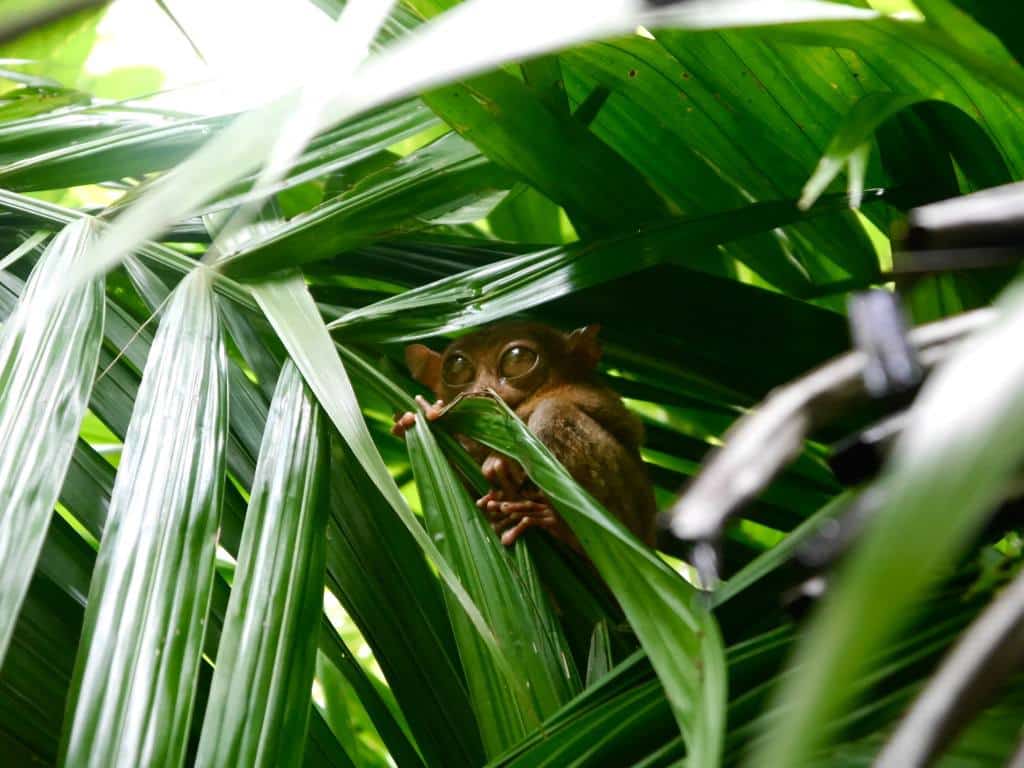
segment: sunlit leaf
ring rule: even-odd
[[[83,253],[93,235],[93,227],[85,220],[68,225],[51,243],[41,257],[13,315],[5,321],[0,339],[0,434],[6,435],[0,449],[0,557],[6,565],[0,583],[0,661],[5,655],[20,607],[24,599],[74,447],[95,373],[104,320],[103,281],[99,280],[62,299],[57,305],[41,314],[36,302],[46,284],[59,279],[71,263]]]
[[[129,427],[93,580],[66,720],[61,762],[67,766],[116,763],[180,765],[183,760],[214,573],[214,559],[223,483],[226,418],[226,363],[208,275],[198,270],[178,288],[163,317]]]

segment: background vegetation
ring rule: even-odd
[[[100,81],[82,71],[104,9],[32,2],[0,23],[0,562],[0,737],[6,764],[355,766],[864,765],[874,760],[946,653],[1020,567],[1021,541],[1011,521],[984,527],[1021,459],[1021,296],[1010,268],[975,270],[968,261],[909,283],[894,268],[890,238],[912,207],[1023,178],[1024,37],[1001,3],[978,0],[895,2],[516,2],[409,0],[399,3],[316,0],[329,34],[308,62],[279,61],[292,87],[247,113],[183,114],[145,97],[154,73],[134,68]],[[595,503],[501,405],[475,401],[399,442],[388,428],[417,390],[400,363],[405,342],[443,338],[515,314],[567,328],[601,322],[605,372],[648,429],[644,455],[664,509],[732,422],[774,388],[849,347],[844,308],[850,291],[897,283],[916,324],[999,301],[996,321],[930,379],[884,473],[866,488],[844,489],[827,464],[828,445],[859,423],[850,418],[821,433],[726,533],[722,583],[705,592],[687,563],[643,548]],[[482,479],[450,435],[456,429],[517,457],[571,524],[614,596],[541,534],[504,550],[477,513],[459,477]],[[808,621],[797,621],[782,596],[803,577],[789,557],[819,526],[869,490],[884,501]],[[968,728],[944,748],[943,766],[1000,766],[1015,749],[1024,712],[1021,690],[1007,672]],[[920,744],[887,764],[914,765],[934,748]]]

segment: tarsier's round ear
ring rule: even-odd
[[[405,357],[406,364],[413,378],[436,392],[440,384],[441,364],[442,355],[421,344],[414,344],[406,346]]]
[[[573,331],[567,337],[569,351],[575,357],[586,367],[591,369],[596,367],[602,355],[602,350],[598,336],[601,326],[597,324],[591,324]]]

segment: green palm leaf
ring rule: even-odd
[[[291,766],[300,764],[309,714],[319,616],[322,610],[326,512],[324,471],[328,457],[325,428],[316,404],[308,394],[295,367],[287,364],[280,376],[267,423],[250,501],[225,625],[222,634],[196,765],[207,766],[261,765]]]
[[[614,1],[315,0],[340,22],[314,64],[266,49],[294,88],[256,111],[194,115],[86,94],[129,93],[127,74],[85,71],[99,13],[73,18],[0,48],[0,280],[0,392],[0,490],[36,482],[33,500],[0,501],[0,542],[9,547],[0,594],[0,745],[9,763],[88,765],[284,763],[314,766],[598,766],[864,765],[877,755],[897,719],[971,621],[1021,565],[1021,539],[1001,514],[977,537],[1019,459],[1018,308],[1009,296],[985,350],[927,381],[891,465],[868,493],[845,491],[828,466],[829,445],[874,415],[841,413],[721,536],[721,586],[704,595],[674,573],[692,570],[642,548],[578,487],[515,418],[491,403],[467,402],[401,441],[388,432],[417,389],[400,364],[403,341],[449,337],[509,316],[567,327],[602,323],[602,373],[645,424],[643,455],[660,504],[668,505],[736,417],[773,388],[850,347],[845,307],[849,292],[895,280],[916,321],[990,303],[1013,276],[1009,266],[907,276],[926,259],[885,236],[911,206],[1013,181],[1024,173],[1019,131],[1024,88],[1012,18],[977,0],[886,0],[914,12],[887,16],[862,3],[730,0],[661,4]],[[504,550],[470,501],[487,486],[448,428],[477,435],[520,459],[580,536],[605,580],[536,531]],[[849,524],[843,509],[881,492],[883,505],[834,571],[806,632],[785,596],[809,577],[799,556],[810,536]],[[1014,749],[1024,711],[1014,678],[945,757],[952,766],[1000,765]],[[331,437],[331,469],[326,476],[324,436],[287,429],[278,390]],[[96,241],[41,281],[44,265],[74,232]],[[269,461],[309,494],[271,505]],[[859,212],[839,190],[879,189]],[[794,206],[809,179],[820,204],[804,212]],[[682,542],[663,541],[672,556],[687,556]],[[318,475],[328,505],[312,505]],[[214,558],[214,540],[240,564]]]
[[[43,541],[72,454],[94,376],[104,320],[103,280],[87,285],[42,314],[40,297],[86,249],[94,231],[87,221],[70,225],[50,243],[39,261],[14,313],[7,319],[0,337],[0,431],[7,436],[0,451],[0,554],[6,565],[0,585],[0,660],[3,659]]]
[[[458,330],[493,321],[648,269],[661,264],[671,263],[719,274],[721,263],[680,254],[680,244],[697,251],[790,224],[800,218],[792,201],[755,204],[739,210],[667,222],[624,237],[578,243],[514,256],[448,277],[348,313],[329,325],[347,338],[381,341],[405,341]],[[846,198],[836,196],[829,201],[833,211],[846,208]],[[780,298],[779,303],[796,304]]]
[[[108,765],[117,763],[179,765],[183,761],[214,574],[214,557],[222,491],[226,421],[225,358],[208,275],[198,270],[180,286],[164,314],[130,424],[92,585],[69,705],[61,763],[68,765]]]
[[[254,288],[254,294],[320,403],[361,465],[438,570],[442,579],[481,636],[500,659],[503,655],[490,627],[450,566],[418,522],[388,471],[374,444],[361,414],[347,374],[330,339],[329,334],[301,278],[291,277],[284,280],[262,283]]]
[[[649,551],[575,483],[547,449],[502,402],[470,397],[459,402],[452,411],[452,428],[518,460],[532,480],[548,495],[578,538],[586,552],[616,596],[657,671],[687,744],[691,762],[699,767],[718,764],[724,736],[724,713],[726,693],[725,664],[722,643],[716,624],[698,592]]]
[[[511,668],[495,662],[489,649],[455,602],[449,611],[483,742],[488,755],[496,755],[519,741],[580,690],[579,677],[568,648],[545,598],[519,580],[529,577],[520,569],[517,573],[509,557],[468,496],[422,419],[406,436],[417,484],[423,501],[426,529],[440,542],[439,546],[496,634]]]
[[[280,271],[375,241],[382,237],[419,229],[429,224],[429,217],[438,216],[509,187],[512,181],[502,171],[486,160],[474,146],[456,135],[449,134],[362,180],[347,192],[295,217],[289,222],[247,242],[241,249],[224,257],[223,266],[225,273],[237,278],[250,278]]]
[[[362,631],[392,688],[427,766],[474,766],[484,762],[478,729],[467,727],[474,717],[439,584],[413,535],[391,509],[388,502],[340,437],[332,441],[331,505],[332,519],[328,531],[329,586]]]
[[[802,648],[802,664],[787,681],[781,695],[790,703],[782,720],[774,725],[750,764],[761,766],[790,766],[806,760],[825,739],[830,719],[850,705],[856,679],[871,654],[903,624],[916,597],[939,577],[945,565],[956,556],[998,500],[1022,456],[1016,436],[1024,421],[1024,404],[1020,395],[1023,372],[1018,361],[1010,355],[1024,318],[1024,290],[1016,283],[1002,300],[1002,314],[993,327],[980,332],[977,342],[949,361],[928,384],[905,432],[901,436],[879,488],[885,499],[886,513],[875,520],[856,554],[842,570],[834,595],[817,619]],[[962,421],[959,429],[948,431],[940,416],[967,392],[985,407],[972,409],[971,417]],[[893,541],[903,542],[899,549],[891,547]],[[941,449],[948,440],[948,455]]]

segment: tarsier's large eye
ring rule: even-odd
[[[475,373],[475,367],[469,358],[459,353],[454,353],[446,358],[443,364],[442,373],[442,377],[446,385],[455,387],[463,386],[469,383],[474,379]]]
[[[517,345],[505,350],[499,362],[499,372],[502,377],[509,378],[518,378],[528,373],[537,365],[538,355],[534,350],[524,345]]]

